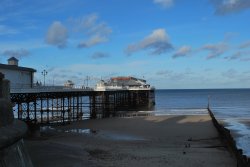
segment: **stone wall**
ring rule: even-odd
[[[29,155],[24,147],[23,141],[22,139],[24,135],[25,135],[27,131],[27,127],[25,123],[21,121],[17,120],[14,120],[14,118],[12,108],[12,104],[10,98],[10,94],[9,81],[8,81],[4,79],[4,75],[0,72],[0,167],[33,167],[32,163],[29,157]]]
[[[4,76],[1,72],[0,74],[0,127],[5,126],[12,123],[14,119],[13,113],[12,110],[12,105],[10,100],[10,96],[9,91],[10,93],[9,81],[4,79]]]

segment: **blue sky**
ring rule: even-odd
[[[86,76],[90,76],[92,85],[99,79],[107,79],[113,76],[133,76],[146,79],[149,83],[157,88],[177,89],[182,88],[250,88],[250,70],[249,66],[250,60],[250,0],[244,0],[136,0],[107,0],[103,1],[97,0],[46,0],[40,1],[18,0],[0,0],[0,63],[5,63],[10,56],[18,57],[20,66],[31,67],[37,69],[34,80],[43,81],[41,70],[47,70],[46,82],[52,84],[62,84],[67,80],[71,80],[80,86],[85,83]]]

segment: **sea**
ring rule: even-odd
[[[226,128],[233,132],[238,148],[243,149],[243,153],[249,157],[250,157],[250,89],[187,89],[169,90],[164,89],[160,90],[155,90],[155,100],[156,104],[154,109],[155,115],[189,115],[206,114],[208,105],[218,120],[222,121]]]

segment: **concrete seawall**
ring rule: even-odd
[[[243,154],[243,150],[242,149],[238,149],[237,146],[236,142],[232,136],[230,130],[221,125],[217,120],[214,115],[210,108],[208,108],[208,111],[212,119],[214,125],[218,131],[221,137],[221,138],[227,145],[230,150],[235,156],[237,160],[237,167],[250,167],[250,158]]]

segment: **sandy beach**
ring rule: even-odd
[[[136,166],[140,167],[144,166],[155,167],[159,166],[182,167],[182,166],[189,167],[197,166],[202,167],[236,167],[236,161],[231,154],[220,140],[217,132],[213,125],[209,115],[198,115],[184,116],[154,116],[144,117],[122,118],[112,118],[92,120],[85,120],[73,123],[68,125],[55,127],[50,127],[44,130],[41,137],[26,139],[25,142],[35,167],[79,167],[83,166],[94,167],[131,167]]]

